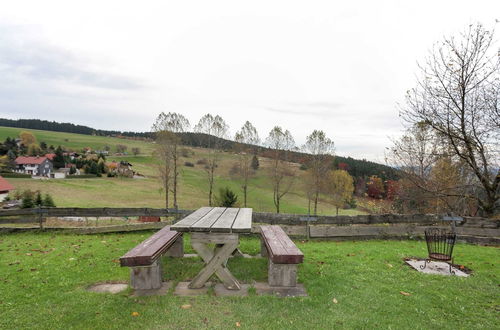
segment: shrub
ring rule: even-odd
[[[184,166],[190,167],[194,167],[195,165],[191,162],[186,162],[185,161]]]
[[[77,175],[67,176],[66,179],[84,179],[93,178],[97,178],[97,176],[92,174],[86,174],[84,175]]]
[[[187,158],[194,155],[194,152],[186,148],[182,148],[180,151],[181,156]]]
[[[10,173],[1,173],[1,176],[5,178],[31,178],[31,175],[22,173],[17,173],[11,172],[13,173],[8,172]]]
[[[299,168],[301,170],[307,170],[308,169],[307,165],[303,164],[301,164]]]
[[[357,207],[357,202],[355,198],[353,196],[351,199],[346,201],[346,205],[347,204],[349,208],[354,209]]]
[[[219,196],[216,197],[216,204],[222,207],[232,207],[236,205],[238,198],[238,196],[231,190],[227,187],[219,189]]]

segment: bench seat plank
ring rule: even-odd
[[[151,264],[170,248],[182,233],[175,231],[171,231],[169,226],[163,228],[147,239],[132,249],[120,258],[120,265],[123,266],[133,267],[138,266],[147,266]]]
[[[279,225],[272,225],[270,226],[261,226],[261,233],[270,258],[274,264],[295,264],[302,263],[304,255],[297,247]]]

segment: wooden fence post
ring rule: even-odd
[[[39,226],[42,231],[43,229],[43,214],[40,206],[38,206],[38,211],[37,209],[38,216]]]

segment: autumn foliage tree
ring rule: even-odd
[[[384,185],[382,181],[382,179],[375,175],[374,175],[369,178],[369,179],[367,183],[367,195],[372,198],[378,199],[382,199],[384,195],[385,190],[384,189]]]
[[[347,201],[351,200],[353,195],[354,189],[353,179],[347,171],[341,170],[332,170],[327,177],[327,190],[329,194],[333,204],[336,208],[336,214],[338,215],[339,208],[343,207]]]

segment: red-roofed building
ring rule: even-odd
[[[8,194],[10,191],[15,189],[6,179],[0,176],[0,202],[4,200],[8,195]]]
[[[47,157],[50,161],[54,161],[53,160],[56,155],[55,153],[49,153],[44,156]]]
[[[51,161],[46,157],[34,156],[30,157],[20,156],[15,159],[16,168],[15,171],[17,172],[39,176],[49,176],[53,169],[53,165]]]

